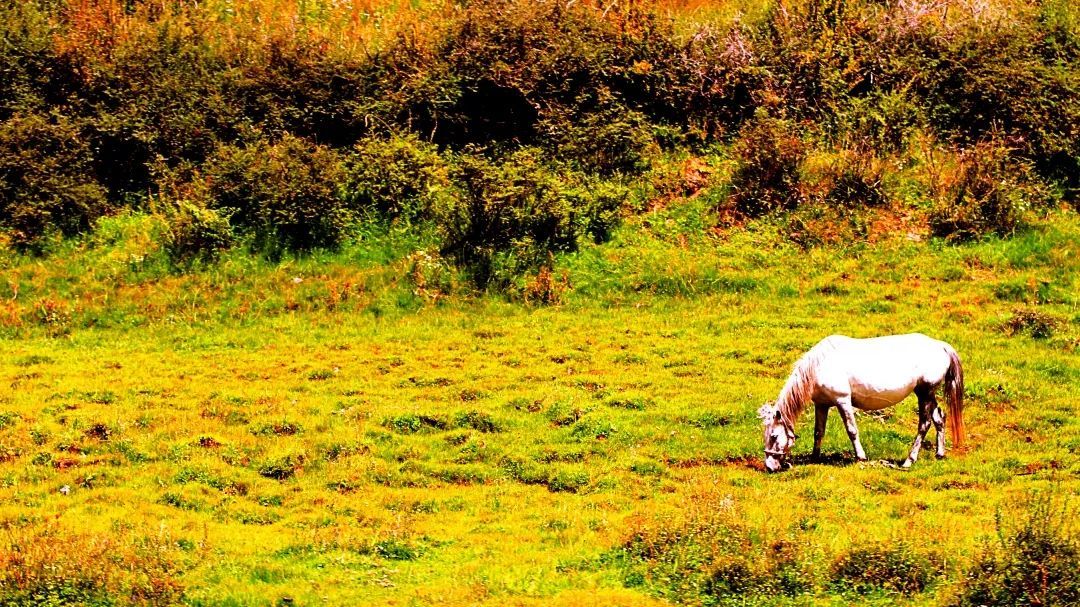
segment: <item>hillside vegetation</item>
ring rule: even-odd
[[[1006,605],[1080,604],[1080,540],[1075,524],[1080,480],[1080,217],[1080,10],[1070,0],[769,0],[616,2],[319,0],[206,1],[26,0],[0,6],[0,380],[11,388],[0,393],[0,605],[506,605]],[[968,444],[900,471],[918,418],[911,403],[858,418],[870,462],[856,463],[837,417],[831,418],[823,462],[810,462],[811,421],[801,420],[793,471],[764,474],[758,405],[776,396],[797,356],[829,333],[863,336],[916,331],[949,341],[965,361]]]

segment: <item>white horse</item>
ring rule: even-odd
[[[776,401],[762,406],[758,413],[764,424],[765,466],[772,473],[785,466],[795,439],[794,424],[808,403],[814,402],[816,409],[813,458],[819,458],[829,409],[834,406],[838,409],[858,459],[864,462],[867,458],[859,439],[854,409],[877,410],[895,405],[913,392],[918,396],[919,425],[910,454],[901,466],[908,468],[916,461],[924,438],[932,422],[936,428],[937,458],[945,456],[944,426],[946,417],[935,397],[936,388],[943,384],[949,410],[948,423],[954,445],[961,445],[964,439],[963,408],[963,371],[958,354],[950,344],[919,334],[907,334],[864,339],[833,335],[823,339],[798,360]]]

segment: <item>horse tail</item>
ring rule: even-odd
[[[955,349],[946,344],[945,349],[950,359],[950,363],[944,378],[944,390],[948,403],[948,414],[947,421],[954,446],[962,445],[965,437],[965,428],[963,418],[964,379],[961,361]]]

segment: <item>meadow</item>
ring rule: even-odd
[[[1080,12],[1068,0],[778,0],[593,2],[326,0],[167,2],[136,0],[26,0],[0,6],[0,380],[10,386],[0,393],[0,605],[850,605],[1080,605],[1080,556],[1076,496],[1080,489],[1080,217]],[[811,421],[801,420],[793,470],[765,474],[757,408],[777,395],[794,361],[822,337],[922,332],[955,345],[965,363],[968,442],[937,461],[927,451],[911,471],[898,470],[915,432],[914,402],[858,418],[869,462],[857,462],[834,414],[820,463],[810,461]]]
[[[717,238],[671,239],[641,224],[625,226],[611,242],[584,250],[559,263],[573,287],[561,305],[533,305],[498,297],[424,300],[413,282],[360,292],[346,305],[330,306],[342,283],[375,284],[366,274],[395,272],[355,247],[332,258],[253,266],[245,253],[182,285],[124,264],[83,301],[107,300],[127,323],[69,313],[64,327],[48,320],[3,344],[1,373],[10,386],[0,406],[4,598],[8,602],[241,604],[646,604],[655,600],[781,604],[942,604],[955,602],[971,562],[1030,515],[1030,503],[1048,495],[1058,509],[1080,488],[1077,268],[1080,221],[1066,213],[1014,238],[953,246],[899,239],[808,251],[778,239],[775,225],[753,224]],[[964,357],[970,442],[941,461],[925,457],[909,472],[897,470],[916,426],[913,402],[859,420],[871,462],[858,464],[834,415],[821,463],[810,463],[809,418],[802,420],[794,470],[769,476],[762,470],[759,404],[775,397],[793,360],[825,334],[870,335],[918,330],[953,343]],[[132,236],[119,245],[84,241],[65,255],[73,268],[108,268],[107,257],[131,258]],[[5,270],[22,281],[19,297],[76,278],[30,261]],[[158,288],[192,294],[176,310],[154,317]],[[778,561],[787,568],[782,589],[754,585]],[[859,551],[866,580],[843,573],[844,558]],[[117,221],[130,231],[146,223],[137,218]],[[267,306],[246,314],[238,310],[257,299]]]

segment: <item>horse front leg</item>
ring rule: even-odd
[[[859,439],[859,434],[855,419],[855,413],[850,396],[837,399],[837,408],[853,446],[856,456],[859,461],[866,461],[867,457]]]
[[[816,461],[821,459],[821,445],[825,434],[827,418],[830,405],[817,404],[815,408],[815,417],[814,440],[812,455],[812,459]]]
[[[928,431],[932,421],[932,412],[937,406],[932,394],[919,394],[919,402],[918,406],[919,420],[917,431],[912,448],[907,459],[900,465],[905,469],[910,468],[917,459],[925,436]]]

